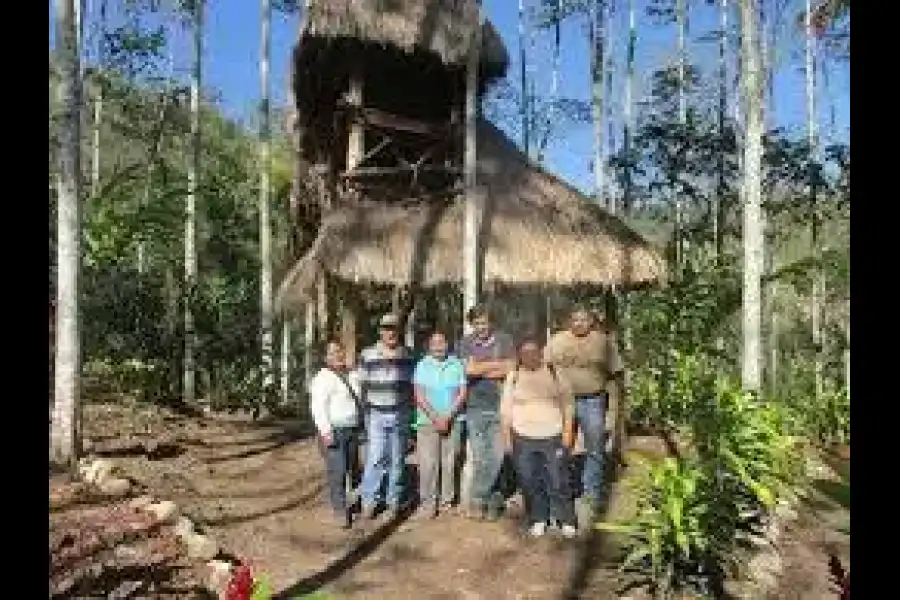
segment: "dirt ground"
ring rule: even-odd
[[[252,423],[248,417],[190,419],[154,409],[133,410],[114,405],[93,405],[86,408],[84,435],[97,448],[114,439],[156,439],[165,434],[176,450],[149,457],[144,453],[114,457],[114,461],[139,489],[158,498],[174,500],[196,524],[212,533],[228,553],[240,558],[268,575],[280,599],[292,600],[319,590],[336,599],[428,598],[433,599],[500,599],[615,598],[622,580],[615,568],[598,557],[597,533],[577,542],[551,537],[533,541],[522,534],[520,523],[509,517],[496,522],[474,522],[457,515],[443,515],[434,520],[382,519],[350,531],[339,530],[329,521],[322,461],[314,441],[298,422]],[[829,585],[826,575],[815,570],[828,564],[820,539],[822,527],[811,526],[816,534],[802,528],[786,535],[785,586],[778,598],[828,598],[789,592],[810,588],[802,580],[812,575]]]
[[[267,574],[281,598],[294,599],[320,589],[340,599],[430,598],[437,599],[542,599],[572,596],[567,588],[583,589],[584,598],[613,598],[618,576],[614,569],[598,568],[585,575],[586,544],[552,537],[534,541],[523,536],[519,523],[510,518],[494,522],[475,522],[450,513],[433,520],[381,519],[343,532],[329,521],[322,461],[315,443],[297,422],[253,423],[246,418],[200,420],[146,411],[138,416],[117,406],[90,406],[85,419],[85,437],[98,447],[114,437],[155,438],[164,433],[180,448],[177,456],[147,458],[143,455],[114,457],[115,462],[134,483],[154,496],[175,501],[192,520],[212,533],[226,550]]]

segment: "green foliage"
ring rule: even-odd
[[[702,353],[672,350],[667,356],[665,379],[661,368],[638,371],[632,393],[641,418],[679,434],[691,447],[690,455],[668,460],[654,467],[638,488],[638,508],[636,516],[621,523],[598,525],[603,529],[626,533],[628,552],[621,566],[650,584],[660,598],[667,598],[671,592],[689,589],[706,593],[720,584],[725,573],[736,564],[742,541],[756,533],[779,499],[790,497],[800,478],[800,464],[792,431],[796,430],[792,413],[783,402],[760,400],[757,395],[742,390],[738,379],[716,372],[715,362]]]
[[[621,565],[622,570],[642,572],[646,578],[641,582],[651,583],[660,597],[665,597],[669,591],[683,589],[688,586],[702,587],[702,574],[709,561],[714,532],[709,530],[709,499],[704,497],[706,475],[694,465],[683,459],[666,458],[662,463],[655,465],[637,485],[638,501],[636,517],[623,523],[598,523],[598,529],[625,534],[630,540],[629,550]]]

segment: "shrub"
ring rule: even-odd
[[[621,567],[648,583],[658,598],[668,598],[675,592],[690,590],[706,594],[719,589],[726,573],[735,565],[743,542],[761,529],[777,501],[791,493],[799,475],[800,464],[795,448],[790,411],[778,401],[765,401],[741,388],[740,382],[733,377],[715,376],[711,364],[696,355],[672,352],[670,378],[655,385],[650,378],[638,381],[637,389],[648,395],[640,399],[644,408],[667,427],[685,429],[695,450],[689,457],[671,458],[651,469],[648,476],[638,484],[638,515],[626,521],[598,524],[599,529],[622,532],[628,537],[626,556]]]

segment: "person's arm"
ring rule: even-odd
[[[364,354],[360,351],[354,366],[354,371],[358,385],[359,398],[363,403],[364,406],[367,400],[366,396],[368,387],[368,373],[366,367],[366,363],[364,359]]]
[[[414,396],[416,405],[429,419],[432,423],[436,423],[438,416],[431,405],[427,398],[426,390],[423,381],[421,363],[419,363],[414,371],[413,382]]]
[[[332,428],[328,414],[328,407],[330,400],[330,387],[329,382],[321,371],[311,380],[309,389],[310,399],[310,409],[315,427],[326,446],[331,444],[332,438]]]
[[[463,364],[459,362],[459,367],[458,372],[459,376],[456,383],[458,387],[452,404],[449,419],[455,418],[464,408],[468,392],[467,389],[465,368]]]
[[[567,450],[571,450],[575,446],[576,435],[574,407],[575,405],[575,399],[571,387],[565,378],[557,373],[558,397],[558,401],[562,411],[562,421],[563,425],[562,438],[562,444]]]
[[[515,345],[511,337],[504,335],[497,338],[498,349],[497,358],[488,362],[487,372],[484,377],[500,380],[505,378],[515,369],[516,361],[516,352]]]

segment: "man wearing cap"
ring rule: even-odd
[[[568,328],[553,335],[546,346],[545,353],[546,362],[554,365],[569,383],[575,398],[575,417],[582,434],[585,452],[585,461],[582,476],[583,499],[591,508],[601,496],[604,463],[606,428],[606,417],[609,395],[607,385],[623,371],[615,339],[601,318],[596,325],[590,312],[582,307],[576,307],[570,312]]]
[[[379,321],[379,339],[373,346],[363,349],[357,366],[362,396],[367,414],[366,425],[368,445],[361,489],[362,511],[365,518],[373,518],[380,502],[378,496],[385,474],[388,478],[386,500],[387,508],[395,514],[400,511],[404,492],[405,458],[413,395],[412,380],[415,364],[411,350],[400,344],[399,329],[399,318],[393,314],[384,314]]]

